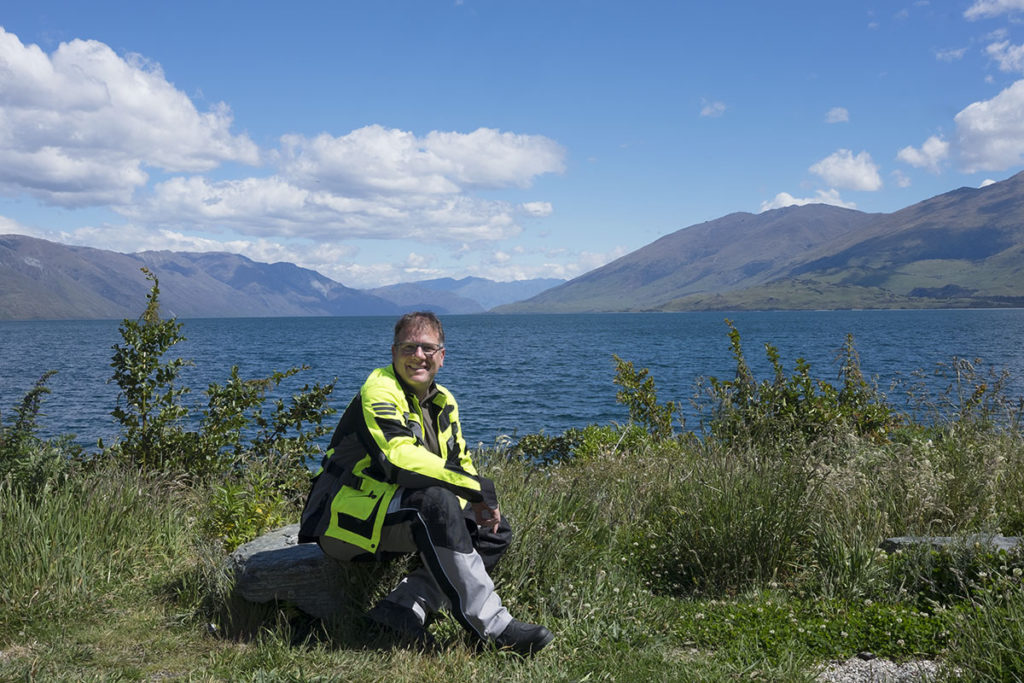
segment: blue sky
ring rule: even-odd
[[[6,3],[0,17],[0,231],[126,252],[151,249],[236,251],[259,261],[291,261],[358,288],[438,277],[480,276],[502,281],[536,277],[574,277],[681,228],[739,211],[753,212],[821,200],[870,212],[890,212],[949,190],[1004,179],[1024,168],[1024,0],[837,2],[663,2],[424,0],[365,2],[56,2]]]

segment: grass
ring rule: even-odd
[[[495,652],[477,653],[453,621],[443,620],[433,628],[447,649],[431,655],[396,649],[362,627],[357,611],[396,580],[400,567],[360,568],[354,577],[353,610],[332,623],[313,622],[286,605],[247,606],[232,597],[222,566],[226,550],[199,531],[206,492],[181,486],[171,478],[112,470],[85,471],[32,497],[9,481],[0,486],[2,601],[0,613],[0,680],[467,680],[809,680],[817,664],[866,651],[898,661],[937,657],[991,681],[1024,676],[1020,624],[1024,609],[1019,559],[965,548],[937,558],[934,554],[887,556],[875,548],[883,536],[909,533],[958,534],[1020,522],[996,494],[1007,480],[1019,481],[1024,454],[1020,437],[1001,432],[970,435],[972,447],[926,448],[927,440],[880,444],[859,440],[815,444],[804,458],[778,462],[768,453],[693,442],[652,444],[640,452],[605,451],[542,468],[499,450],[482,456],[483,466],[497,481],[518,537],[496,574],[499,590],[515,615],[549,625],[558,634],[555,644],[531,660]],[[1021,533],[1020,527],[1002,526],[1004,534]]]

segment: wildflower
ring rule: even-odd
[[[840,633],[841,637],[845,638],[848,637],[848,633],[845,631],[841,631]]]
[[[699,612],[694,615],[695,620],[701,620],[705,618],[705,614],[703,612]]]
[[[903,639],[899,639],[896,641],[898,646],[902,647],[905,645],[905,641]]]

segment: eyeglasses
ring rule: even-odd
[[[432,358],[438,352],[443,350],[445,346],[427,343],[405,342],[394,345],[399,353],[404,356],[412,356],[416,354],[417,349],[421,349],[427,358]]]

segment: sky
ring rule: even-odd
[[[757,213],[793,204],[824,202],[868,212],[890,212],[962,186],[980,187],[1024,170],[1024,0],[730,1],[703,2],[567,0],[192,1],[34,0],[0,7],[0,231],[129,253],[143,250],[230,251],[263,262],[289,261],[358,289],[443,277],[477,276],[499,281],[577,276],[685,227],[739,211]]]

